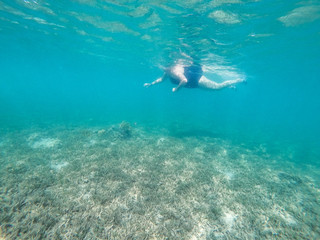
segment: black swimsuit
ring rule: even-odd
[[[197,65],[191,65],[193,66],[184,67],[184,76],[185,76],[187,80],[187,84],[183,87],[190,88],[196,88],[198,87],[198,83],[203,74],[203,70],[202,70],[201,66]],[[170,78],[171,82],[175,84],[179,84],[179,81],[176,79]]]
[[[197,65],[191,65],[193,66],[185,67],[184,68],[184,74],[188,81],[185,87],[190,88],[196,88],[198,87],[198,83],[203,74],[203,70],[202,70],[201,66]]]

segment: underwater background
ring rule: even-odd
[[[24,0],[2,1],[0,7],[0,237],[7,239],[320,239],[320,160],[320,1],[210,0],[141,1],[137,0],[82,0],[60,1]],[[218,91],[198,89],[181,89],[174,94],[169,81],[147,88],[142,86],[162,76],[164,68],[178,61],[188,63],[195,61],[203,66],[206,77],[218,82],[240,78],[247,81]]]

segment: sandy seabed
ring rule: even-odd
[[[310,166],[302,169],[291,161],[285,159],[285,154],[271,154],[262,146],[249,147],[244,144],[235,144],[225,139],[213,136],[180,134],[175,136],[162,129],[149,129],[141,127],[133,127],[128,123],[99,127],[54,127],[47,129],[31,128],[18,131],[3,131],[0,137],[0,239],[174,239],[224,239],[320,239],[320,188],[316,176],[320,176],[320,169]]]

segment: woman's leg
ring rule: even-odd
[[[218,83],[208,79],[204,76],[202,76],[199,80],[198,85],[199,87],[207,89],[217,90],[222,89],[227,87],[231,87],[234,84],[239,83],[244,81],[242,79],[230,80],[225,81],[221,83]]]

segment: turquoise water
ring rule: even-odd
[[[320,171],[320,81],[320,1],[286,1],[190,0],[160,1],[114,0],[96,1],[86,0],[60,1],[22,0],[0,1],[0,164],[1,169],[0,236],[6,239],[161,239],[320,239],[319,175]],[[163,69],[177,61],[188,62],[194,60],[202,65],[208,78],[218,82],[240,78],[247,81],[215,92],[199,89],[183,89],[173,93],[173,85],[168,81],[146,89],[143,85],[162,76]]]

